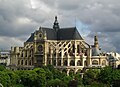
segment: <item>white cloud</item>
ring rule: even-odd
[[[17,21],[19,24],[27,24],[31,22],[31,20],[27,18],[18,18]]]
[[[45,3],[39,0],[29,0],[31,1],[31,5],[32,9],[39,9],[46,12],[47,13],[49,13],[51,10]]]
[[[89,42],[91,45],[93,42],[93,38],[96,33],[100,32],[99,37],[99,42],[102,47],[112,51],[113,49],[120,52],[119,48],[120,46],[117,44],[120,44],[119,38],[120,32],[120,10],[119,12],[120,6],[120,1],[118,0],[0,0],[0,42],[3,42],[0,44],[0,48],[1,47],[9,48],[11,44],[12,45],[19,45],[23,43],[33,31],[34,31],[40,26],[52,27],[54,19],[54,16],[58,15],[58,20],[60,24],[60,27],[71,27],[76,26],[75,21],[76,16],[79,21],[82,23],[89,26],[90,30],[89,33],[85,29],[85,32],[83,32],[88,43]],[[2,37],[5,37],[11,40],[14,43],[5,41],[6,40]]]
[[[12,37],[0,37],[0,49],[7,49],[7,50],[11,48],[11,46],[23,46],[23,42],[20,40],[14,37],[10,38]]]

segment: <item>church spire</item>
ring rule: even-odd
[[[59,28],[59,24],[57,18],[57,16],[55,16],[55,21],[54,22],[53,29],[55,29],[57,31]]]
[[[94,46],[98,48],[99,46],[98,42],[98,38],[96,34],[94,37]]]

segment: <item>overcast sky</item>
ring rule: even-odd
[[[93,36],[97,34],[99,38],[99,44],[103,51],[115,51],[120,52],[120,4],[120,0],[0,0],[0,49],[10,49],[11,46],[23,46],[23,42],[25,42],[30,35],[30,34],[36,30],[41,26],[47,27],[51,27],[52,28],[54,20],[54,16],[58,15],[58,19],[60,26],[61,27],[77,27],[80,33],[85,39],[89,44],[93,44],[93,38],[95,37]]]

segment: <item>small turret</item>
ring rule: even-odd
[[[98,41],[98,37],[96,35],[94,38],[94,45],[97,49],[99,46]]]
[[[55,16],[55,21],[54,22],[53,29],[55,29],[57,31],[59,28],[59,24],[57,18],[57,16]]]

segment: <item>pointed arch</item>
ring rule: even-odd
[[[54,60],[53,63],[54,66],[56,66],[56,60]]]
[[[21,65],[23,65],[23,60],[21,60]]]
[[[29,65],[32,65],[32,61],[30,59],[29,61]]]
[[[70,61],[70,66],[75,66],[75,61],[73,60]]]
[[[18,60],[18,65],[20,65],[20,60]]]
[[[80,60],[77,61],[77,66],[82,66],[82,64]]]
[[[56,65],[61,66],[61,60],[58,60],[58,64]]]
[[[25,65],[27,65],[27,60],[25,60]]]
[[[67,60],[64,60],[64,64],[62,65],[67,66]]]

